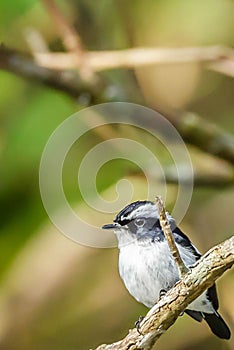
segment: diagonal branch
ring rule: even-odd
[[[41,0],[48,12],[56,26],[60,36],[65,46],[69,53],[73,56],[74,60],[74,65],[73,69],[79,67],[79,72],[81,77],[86,81],[92,80],[96,79],[94,72],[92,68],[86,60],[86,51],[82,42],[82,39],[72,25],[70,24],[57,4],[55,0]],[[36,57],[36,53],[34,52],[34,56]],[[64,69],[68,69],[68,67],[64,67]]]
[[[229,162],[234,165],[234,137],[220,128],[216,125],[210,122],[205,120],[197,115],[193,113],[185,113],[174,119],[168,118],[174,125],[182,136],[184,141],[196,146],[208,153],[221,158]]]
[[[168,221],[163,203],[162,199],[160,196],[156,196],[156,203],[160,220],[160,224],[161,226],[166,239],[171,253],[178,268],[178,271],[181,279],[188,271],[188,269],[185,265],[180,255],[173,236],[169,221]]]
[[[87,96],[90,104],[106,102],[105,93],[105,83],[101,88],[95,81],[95,84],[89,83],[81,79],[81,77],[74,71],[63,70],[59,71],[52,69],[40,66],[28,55],[22,53],[8,48],[3,45],[0,45],[0,69],[10,72],[29,80],[33,80],[39,83],[63,92],[72,97],[77,99],[81,96]]]
[[[83,54],[83,50],[84,50],[81,38],[80,37],[77,32],[70,23],[69,23],[60,9],[57,5],[56,1],[52,0],[41,0],[41,1],[46,8],[53,21],[56,26],[58,31],[67,50],[74,53],[74,62],[78,55],[78,57]]]
[[[139,332],[135,329],[130,330],[128,335],[123,339],[115,343],[109,345],[105,344],[98,346],[95,350],[122,350],[151,349],[159,337],[166,332],[167,329],[173,325],[178,317],[185,308],[208,288],[212,286],[216,280],[228,269],[231,268],[234,263],[234,235],[232,237],[220,244],[210,249],[173,288],[167,292],[165,296],[161,298],[157,304],[149,311],[141,323],[140,326]]]

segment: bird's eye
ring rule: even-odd
[[[135,223],[138,227],[142,227],[145,223],[145,219],[137,219],[136,218]]]

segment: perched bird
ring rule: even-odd
[[[163,291],[168,291],[179,279],[178,269],[171,254],[166,240],[160,224],[159,217],[155,203],[148,201],[137,201],[127,206],[118,213],[112,224],[103,225],[103,229],[113,229],[118,239],[119,257],[119,273],[126,287],[131,295],[138,301],[150,308],[158,301]],[[229,328],[217,311],[219,306],[215,284],[214,284],[188,306],[185,312],[194,319],[200,322],[205,319],[213,333],[220,338],[229,339],[231,335]],[[167,217],[170,223],[174,238],[181,257],[185,265],[189,267],[195,263],[201,256],[201,255],[185,234],[177,227],[174,219],[167,212]]]

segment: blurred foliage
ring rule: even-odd
[[[134,301],[125,290],[117,272],[117,251],[82,247],[61,236],[49,221],[41,201],[38,180],[38,172],[42,151],[50,135],[61,122],[82,108],[81,101],[76,101],[65,94],[23,79],[4,71],[0,71],[0,172],[1,176],[0,189],[0,277],[1,281],[0,296],[1,313],[0,320],[0,349],[8,350],[47,349],[88,349],[101,343],[114,341],[122,337],[146,309]],[[101,0],[97,2],[86,0],[59,0],[58,4],[68,19],[78,31],[87,49],[122,49],[134,46],[168,46],[172,47],[214,45],[234,46],[234,2],[230,0],[187,1],[183,0],[150,0],[146,1]],[[126,90],[131,102],[138,102],[140,99],[166,113],[172,110],[190,110],[215,123],[227,131],[234,133],[234,105],[233,100],[234,82],[232,78],[204,70],[198,63],[146,66],[133,71],[119,70],[101,73],[122,90],[123,100]],[[191,204],[182,226],[202,252],[233,234],[233,222],[231,214],[234,210],[233,187],[224,188],[195,187]],[[47,11],[41,2],[34,0],[18,0],[11,4],[0,0],[0,40],[9,47],[30,52],[26,38],[27,32],[31,27],[40,33],[51,50],[65,50]],[[213,336],[204,324],[198,324],[184,315],[160,340],[156,349],[234,349],[234,341],[223,342]],[[104,165],[97,174],[97,189],[104,198],[116,198],[115,184],[124,177],[136,185],[134,198],[146,198],[146,188],[145,177],[136,165],[126,160],[116,159]],[[63,172],[64,190],[70,204],[87,216],[80,190],[77,186],[77,174],[80,163],[89,150],[103,140],[95,130],[86,134],[71,149],[65,161]],[[142,143],[153,151],[164,168],[172,162],[163,148],[148,135],[129,127],[114,126],[117,137],[127,137]],[[219,281],[218,286],[220,297],[221,311],[234,333],[233,271]],[[224,162],[210,160],[196,149],[189,147],[196,173],[205,165],[206,173],[217,173],[228,165]],[[100,225],[111,220],[113,215],[91,214],[90,222]],[[168,209],[172,207],[177,195],[176,185],[168,185]],[[87,195],[89,195],[89,176],[87,168]],[[155,189],[160,192],[160,183],[155,182]]]

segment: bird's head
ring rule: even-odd
[[[123,241],[125,237],[125,239],[129,238],[134,239],[141,240],[145,238],[152,238],[157,232],[161,231],[158,212],[155,203],[148,201],[137,201],[130,204],[120,211],[115,218],[111,224],[104,225],[102,228],[105,229],[113,229],[119,241]],[[168,213],[167,216],[171,223],[175,221],[171,217]]]

